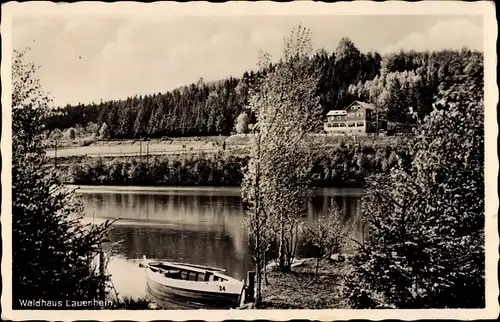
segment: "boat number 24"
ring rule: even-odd
[[[226,291],[226,289],[224,285],[219,285],[219,291]]]

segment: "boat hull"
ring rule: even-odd
[[[161,307],[165,309],[225,309],[237,307],[239,304],[239,294],[225,294],[206,292],[201,292],[192,290],[175,288],[150,280],[148,280],[147,287],[147,291],[149,299],[155,302]]]
[[[237,281],[228,283],[206,282],[198,282],[177,280],[163,277],[160,273],[153,272],[146,267],[147,287],[147,292],[148,298],[164,309],[226,309],[238,307],[243,287],[243,282]]]

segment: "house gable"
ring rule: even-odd
[[[359,101],[355,101],[349,105],[346,109],[346,111],[353,111],[361,109],[368,110],[375,110],[375,106],[372,104]]]

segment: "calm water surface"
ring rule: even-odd
[[[166,188],[122,187],[82,187],[78,191],[82,196],[87,220],[98,222],[108,219],[121,218],[115,223],[110,237],[113,242],[121,242],[118,256],[110,263],[109,268],[113,283],[119,294],[125,296],[142,296],[145,291],[145,279],[143,270],[138,267],[139,262],[143,255],[152,259],[162,259],[186,262],[225,268],[232,277],[244,279],[247,271],[253,269],[251,262],[247,228],[243,225],[244,209],[239,188]],[[363,228],[359,220],[361,189],[323,189],[317,191],[308,208],[308,213],[304,221],[310,221],[327,212],[332,201],[336,202],[347,218],[353,218],[355,225],[354,238],[361,241],[363,234]],[[298,256],[308,256],[308,249],[299,245]]]

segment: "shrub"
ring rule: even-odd
[[[343,222],[340,211],[337,206],[333,204],[328,215],[303,226],[303,234],[304,242],[310,245],[314,248],[317,260],[316,267],[316,277],[318,274],[319,263],[321,259],[325,259],[336,253],[340,253],[347,242],[352,230],[350,224]]]
[[[455,77],[444,82],[431,114],[427,117],[421,128],[423,135],[416,137],[410,150],[412,162],[408,163],[398,158],[398,163],[387,176],[379,175],[371,178],[362,205],[362,214],[370,224],[370,236],[367,244],[361,247],[354,261],[358,271],[353,278],[359,279],[359,285],[366,285],[372,292],[381,294],[387,302],[399,308],[479,308],[485,305],[484,255],[484,117],[482,61],[475,62],[468,75]]]

